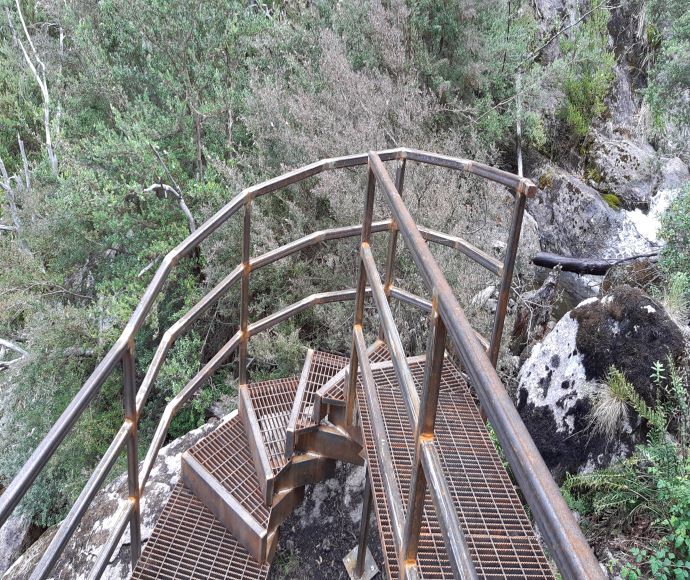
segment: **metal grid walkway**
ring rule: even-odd
[[[304,387],[300,397],[294,403],[299,406],[296,417],[295,426],[295,432],[311,429],[318,424],[314,419],[314,402],[317,390],[324,385],[337,374],[349,365],[349,358],[319,351],[315,351],[312,356]]]
[[[239,417],[234,417],[221,425],[211,433],[192,446],[188,452],[221,486],[225,488],[242,507],[252,516],[261,527],[267,528],[269,524],[270,510],[264,503],[250,451],[249,444],[243,424]]]
[[[447,359],[444,365],[435,432],[445,473],[478,576],[488,578],[554,578],[515,489],[497,454],[462,375]],[[414,438],[394,370],[390,364],[374,366],[373,371],[401,497],[408,497],[414,457]],[[375,451],[364,393],[360,384],[358,394],[364,437],[368,454],[379,529],[390,577],[397,577],[399,573],[389,515]],[[453,578],[443,539],[430,497],[427,493],[418,554],[419,568],[424,578]],[[424,374],[424,362],[414,362],[409,365],[420,393]]]
[[[318,396],[327,404],[345,405],[344,384],[344,371],[337,374],[318,391]],[[369,359],[372,364],[390,360],[390,355],[387,347],[385,343],[379,341],[370,354]]]
[[[178,481],[159,519],[132,575],[132,580],[206,580],[262,580],[268,577],[269,565],[256,562],[231,534],[193,494]]]
[[[270,380],[249,385],[249,392],[252,405],[258,421],[260,434],[274,475],[281,471],[286,465],[288,461],[285,456],[286,431],[299,381],[298,376],[293,378]]]

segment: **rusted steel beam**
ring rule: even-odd
[[[360,252],[361,257],[372,292],[391,357],[399,383],[400,383],[408,414],[411,424],[416,424],[418,420],[419,408],[419,401],[414,381],[407,362],[406,357],[398,331],[380,279],[369,244],[363,242]]]
[[[248,380],[247,368],[248,364],[248,345],[249,305],[250,257],[250,241],[252,200],[249,199],[245,202],[242,235],[242,264],[243,268],[241,282],[240,311],[240,323],[239,327],[240,335],[239,354],[238,358],[239,380],[240,385],[247,384]]]
[[[424,240],[429,241],[455,249],[459,251],[497,276],[502,276],[503,266],[500,261],[486,253],[460,237],[454,236],[433,230],[422,226],[417,226]]]
[[[286,429],[285,456],[288,460],[292,456],[295,448],[297,424],[302,404],[307,387],[307,383],[314,353],[313,349],[308,349],[305,361],[303,367],[293,405]]]
[[[218,352],[183,388],[166,406],[150,444],[147,454],[140,471],[140,495],[143,495],[144,488],[154,464],[158,453],[163,444],[170,424],[179,409],[194,396],[199,389],[231,355],[238,347],[240,339],[240,332],[237,332]]]
[[[511,173],[471,160],[455,158],[428,152],[404,148],[403,150],[406,158],[412,160],[428,164],[464,171],[504,185],[517,193],[523,193],[528,197],[534,197],[537,192],[537,187],[531,180],[519,177]]]
[[[359,365],[357,348],[354,342],[354,333],[351,353],[345,393],[345,418],[347,426],[353,425],[355,418],[357,371]],[[364,202],[364,212],[360,244],[368,243],[370,239],[372,218],[373,219],[374,198],[376,183],[373,173],[369,168],[367,185]],[[366,274],[364,266],[360,258],[354,313],[354,326],[362,326],[364,315],[364,305],[366,282]]]
[[[250,338],[255,335],[270,328],[304,310],[313,305],[344,301],[355,300],[356,294],[356,290],[350,289],[348,290],[343,290],[313,294],[277,312],[249,325],[248,332]]]
[[[224,278],[207,294],[183,316],[177,321],[164,333],[137,394],[137,414],[140,415],[149,393],[157,377],[169,350],[180,335],[184,332],[206,311],[215,304],[240,280],[243,270],[242,265],[238,265],[233,271]]]
[[[398,232],[394,220],[390,220],[390,230],[385,270],[384,285],[384,289],[387,296],[390,300],[390,289],[393,283]],[[404,158],[396,170],[396,187],[399,193],[402,195],[406,165],[406,161]],[[378,338],[383,339],[382,329]]]
[[[510,296],[510,292],[520,236],[526,200],[525,195],[518,194],[515,200],[508,243],[505,254],[498,301],[494,317],[494,322],[490,344],[489,357],[492,364],[495,368],[498,360],[505,319]]]
[[[401,301],[414,306],[427,312],[431,312],[431,302],[401,288],[395,286],[391,288],[391,296]],[[489,341],[477,331],[473,329],[473,331],[476,337],[480,342],[485,351],[488,351],[489,347]]]
[[[359,354],[361,378],[369,412],[376,449],[376,453],[383,481],[383,485],[389,507],[392,531],[397,554],[402,546],[404,523],[404,514],[402,500],[400,496],[398,483],[396,479],[391,450],[386,435],[385,426],[382,412],[376,394],[376,386],[369,361],[366,356],[367,350],[361,326],[355,326],[354,333],[354,341]]]
[[[361,514],[360,529],[358,544],[357,558],[354,570],[354,574],[356,578],[361,578],[364,570],[364,566],[366,559],[367,546],[370,524],[372,493],[370,479],[370,474],[367,466],[365,473],[365,485],[363,495],[363,501]]]
[[[443,474],[443,467],[437,449],[433,440],[421,441],[419,446],[422,466],[429,488],[448,553],[449,559],[455,578],[466,579],[475,579],[477,576],[464,535],[460,526],[450,490]]]
[[[246,431],[251,455],[253,460],[259,487],[261,490],[265,505],[270,505],[274,492],[273,488],[274,478],[274,474],[264,445],[258,420],[252,403],[248,385],[240,385],[238,398],[239,414]]]
[[[370,164],[384,193],[405,242],[428,288],[437,289],[439,310],[468,375],[490,420],[518,482],[562,574],[567,578],[604,578],[599,564],[562,496],[516,409],[471,327],[464,313],[396,190],[394,183],[378,155],[371,151]]]
[[[129,498],[133,505],[130,517],[131,557],[132,570],[134,569],[141,552],[141,525],[140,502],[141,495],[139,485],[138,438],[137,434],[138,420],[136,409],[136,391],[135,343],[133,339],[123,356],[123,373],[124,379],[123,400],[125,419],[129,424],[130,429],[127,441],[127,474]]]
[[[361,235],[362,225],[356,225],[339,228],[335,228],[318,231],[291,242],[268,252],[256,258],[252,258],[250,262],[252,271],[273,263],[302,249],[327,241],[339,239]],[[376,233],[388,231],[391,225],[391,220],[385,220],[372,223],[371,232]]]

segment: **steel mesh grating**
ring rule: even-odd
[[[295,427],[296,431],[308,429],[316,425],[313,416],[314,408],[314,402],[317,390],[324,385],[340,371],[349,365],[349,358],[319,351],[315,351],[312,357],[302,398],[298,403],[300,407]]]
[[[258,580],[267,578],[270,565],[257,563],[231,534],[193,494],[178,481],[149,539],[132,575],[133,580],[200,580],[204,579],[219,580]]]
[[[299,380],[298,376],[293,378],[271,380],[248,385],[253,409],[258,421],[261,436],[273,473],[276,474],[286,466],[285,450],[286,432]]]
[[[320,391],[320,396],[326,401],[330,403],[340,403],[344,404],[345,400],[344,389],[344,376],[337,381],[332,383],[327,389]],[[380,342],[369,355],[369,361],[373,364],[390,360],[390,355],[387,347],[384,342]]]
[[[244,426],[239,416],[235,416],[212,432],[190,448],[189,452],[242,506],[262,527],[267,528],[271,509],[264,505],[263,495],[260,490]]]
[[[489,578],[553,578],[552,573],[514,488],[495,450],[469,391],[461,375],[447,360],[444,366],[435,431],[445,475],[479,576]],[[414,457],[414,440],[399,386],[392,366],[373,370],[379,402],[381,406],[401,496],[405,502],[408,496]],[[391,526],[375,449],[363,392],[360,385],[358,395],[363,429],[370,461],[372,482],[376,499],[375,506],[390,576],[398,577],[398,569]],[[418,555],[419,568],[424,578],[453,578],[443,540],[430,496],[427,491]],[[420,393],[424,375],[424,363],[414,362],[410,366]]]

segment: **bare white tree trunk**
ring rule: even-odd
[[[57,175],[58,166],[57,159],[53,146],[51,132],[50,107],[50,97],[47,84],[45,66],[38,53],[32,40],[24,19],[19,0],[15,0],[17,11],[19,17],[26,42],[28,44],[31,55],[27,50],[24,43],[16,33],[11,16],[8,9],[7,14],[9,25],[12,30],[14,38],[19,46],[26,62],[34,77],[39,87],[42,96],[44,116],[45,143],[52,172]]]

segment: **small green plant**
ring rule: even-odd
[[[690,406],[687,376],[669,359],[665,365],[660,362],[654,364],[650,377],[657,390],[658,398],[653,408],[643,401],[621,372],[612,368],[607,377],[605,408],[611,399],[616,401],[615,413],[596,411],[596,402],[593,421],[604,421],[600,428],[607,432],[611,414],[618,420],[621,401],[647,421],[649,431],[647,443],[638,447],[631,457],[605,469],[589,473],[569,476],[563,487],[564,495],[572,506],[585,515],[589,515],[608,530],[630,527],[639,520],[648,522],[648,537],[635,539],[644,543],[644,547],[634,546],[629,550],[630,561],[623,563],[620,573],[622,578],[633,580],[651,577],[665,579],[690,578],[690,461],[688,457],[688,444],[690,431]]]
[[[602,194],[602,198],[612,209],[619,210],[621,207],[621,201],[618,196],[614,194],[609,193],[607,194]]]

